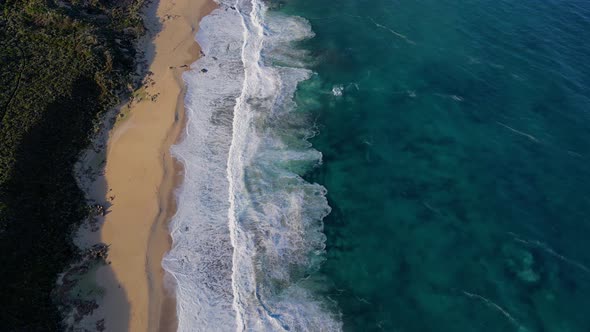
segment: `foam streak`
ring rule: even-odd
[[[338,331],[342,325],[329,299],[319,298],[314,291],[315,285],[308,276],[317,270],[323,258],[325,243],[322,220],[330,211],[323,186],[305,182],[301,176],[321,161],[321,156],[306,140],[314,134],[314,122],[302,112],[292,112],[296,107],[293,98],[298,83],[309,78],[312,73],[305,68],[306,53],[293,47],[293,42],[314,36],[305,19],[270,12],[261,0],[221,1],[219,8],[202,20],[197,37],[205,55],[194,64],[184,77],[188,90],[185,102],[188,122],[182,142],[173,148],[174,155],[185,165],[185,180],[177,194],[178,210],[171,224],[173,247],[162,263],[176,286],[179,331]]]

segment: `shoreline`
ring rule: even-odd
[[[190,31],[181,31],[185,35],[181,43],[172,49],[171,57],[179,60],[185,54],[185,59],[180,66],[175,66],[173,77],[178,90],[174,112],[174,119],[165,138],[160,152],[162,159],[161,164],[163,172],[163,177],[158,189],[158,200],[159,212],[150,230],[146,253],[146,272],[149,286],[148,319],[148,331],[176,331],[178,326],[176,311],[176,300],[170,285],[166,283],[166,274],[161,265],[162,259],[172,245],[168,224],[176,212],[176,203],[175,190],[182,184],[184,170],[182,164],[172,156],[170,148],[181,139],[181,133],[186,125],[186,115],[184,107],[184,101],[186,90],[182,75],[189,66],[200,58],[200,47],[194,39],[201,19],[216,7],[212,0],[201,0],[193,2],[186,0],[182,3],[171,3],[173,7],[167,10],[164,16],[173,19],[182,18],[192,25]],[[168,31],[179,33],[172,24]],[[181,17],[175,17],[173,13],[182,13]],[[170,5],[170,1],[164,1],[166,5]]]
[[[166,272],[162,269],[161,264],[163,257],[173,244],[168,228],[169,223],[176,211],[175,189],[182,183],[184,170],[181,164],[170,153],[171,146],[177,143],[180,138],[181,130],[186,126],[186,116],[184,108],[184,97],[186,89],[182,81],[181,72],[175,75],[182,89],[178,96],[175,112],[175,120],[165,140],[162,151],[162,163],[164,174],[158,196],[160,211],[151,229],[146,256],[146,272],[150,280],[149,299],[149,331],[176,331],[177,327],[176,310],[175,311],[176,301],[170,285],[166,285]]]
[[[177,331],[176,302],[173,290],[174,285],[167,283],[166,274],[161,265],[163,258],[172,245],[172,239],[169,230],[169,222],[176,212],[177,206],[175,191],[182,183],[184,176],[183,164],[172,156],[170,149],[173,145],[178,143],[181,138],[181,132],[185,128],[187,119],[184,107],[184,100],[186,88],[182,79],[183,71],[175,74],[177,82],[181,88],[175,110],[175,120],[165,140],[162,151],[162,162],[164,177],[159,190],[159,203],[160,211],[152,227],[146,254],[146,271],[148,278],[156,276],[157,281],[151,281],[149,308],[149,331]]]
[[[99,242],[109,246],[106,262],[79,279],[92,284],[97,308],[76,322],[80,327],[119,331],[175,331],[177,326],[176,303],[172,290],[165,284],[165,272],[161,266],[162,258],[172,245],[168,225],[176,210],[175,189],[182,183],[182,164],[172,157],[169,148],[179,140],[186,121],[184,109],[185,88],[182,75],[199,57],[200,49],[194,38],[201,18],[211,12],[217,5],[211,0],[162,0],[147,3],[142,11],[147,32],[137,46],[143,61],[139,61],[138,74],[145,73],[143,80],[128,102],[105,116],[102,130],[82,158],[77,168],[80,187],[85,191],[90,204],[97,204],[106,208],[104,215],[91,218],[78,231],[75,241],[82,250]]]

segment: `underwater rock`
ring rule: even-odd
[[[534,257],[532,253],[526,250],[518,248],[511,246],[507,246],[503,248],[503,252],[507,257],[506,261],[508,269],[514,274],[522,281],[528,283],[534,283],[540,281],[540,275],[534,270],[535,262]]]

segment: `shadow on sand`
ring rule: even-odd
[[[97,244],[103,243],[103,224],[110,211],[112,206],[116,205],[116,197],[111,195],[107,181],[103,174],[108,154],[108,138],[124,120],[125,115],[124,111],[131,99],[126,101],[107,113],[102,120],[101,129],[89,148],[82,155],[79,162],[76,166],[76,174],[79,185],[86,195],[89,204],[101,206],[104,210],[102,214],[85,223],[79,230],[76,241],[83,250]],[[120,284],[107,256],[106,263],[89,270],[88,274],[77,281],[81,284],[88,279],[91,286],[101,288],[98,292],[101,298],[96,301],[100,306],[96,311],[85,317],[84,327],[94,327],[99,331],[128,331],[130,326],[131,307],[125,290]],[[137,91],[144,85],[144,79],[149,76],[148,70],[152,63],[155,53],[154,37],[158,35],[162,28],[157,12],[160,0],[147,0],[142,11],[146,33],[137,44],[137,61],[133,88]],[[80,284],[78,288],[86,287]]]

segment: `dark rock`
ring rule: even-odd
[[[98,332],[102,332],[106,330],[105,325],[105,320],[103,319],[101,319],[96,322],[96,329]]]
[[[99,204],[95,204],[90,207],[90,213],[95,216],[104,216],[106,215],[106,211],[105,207]]]

